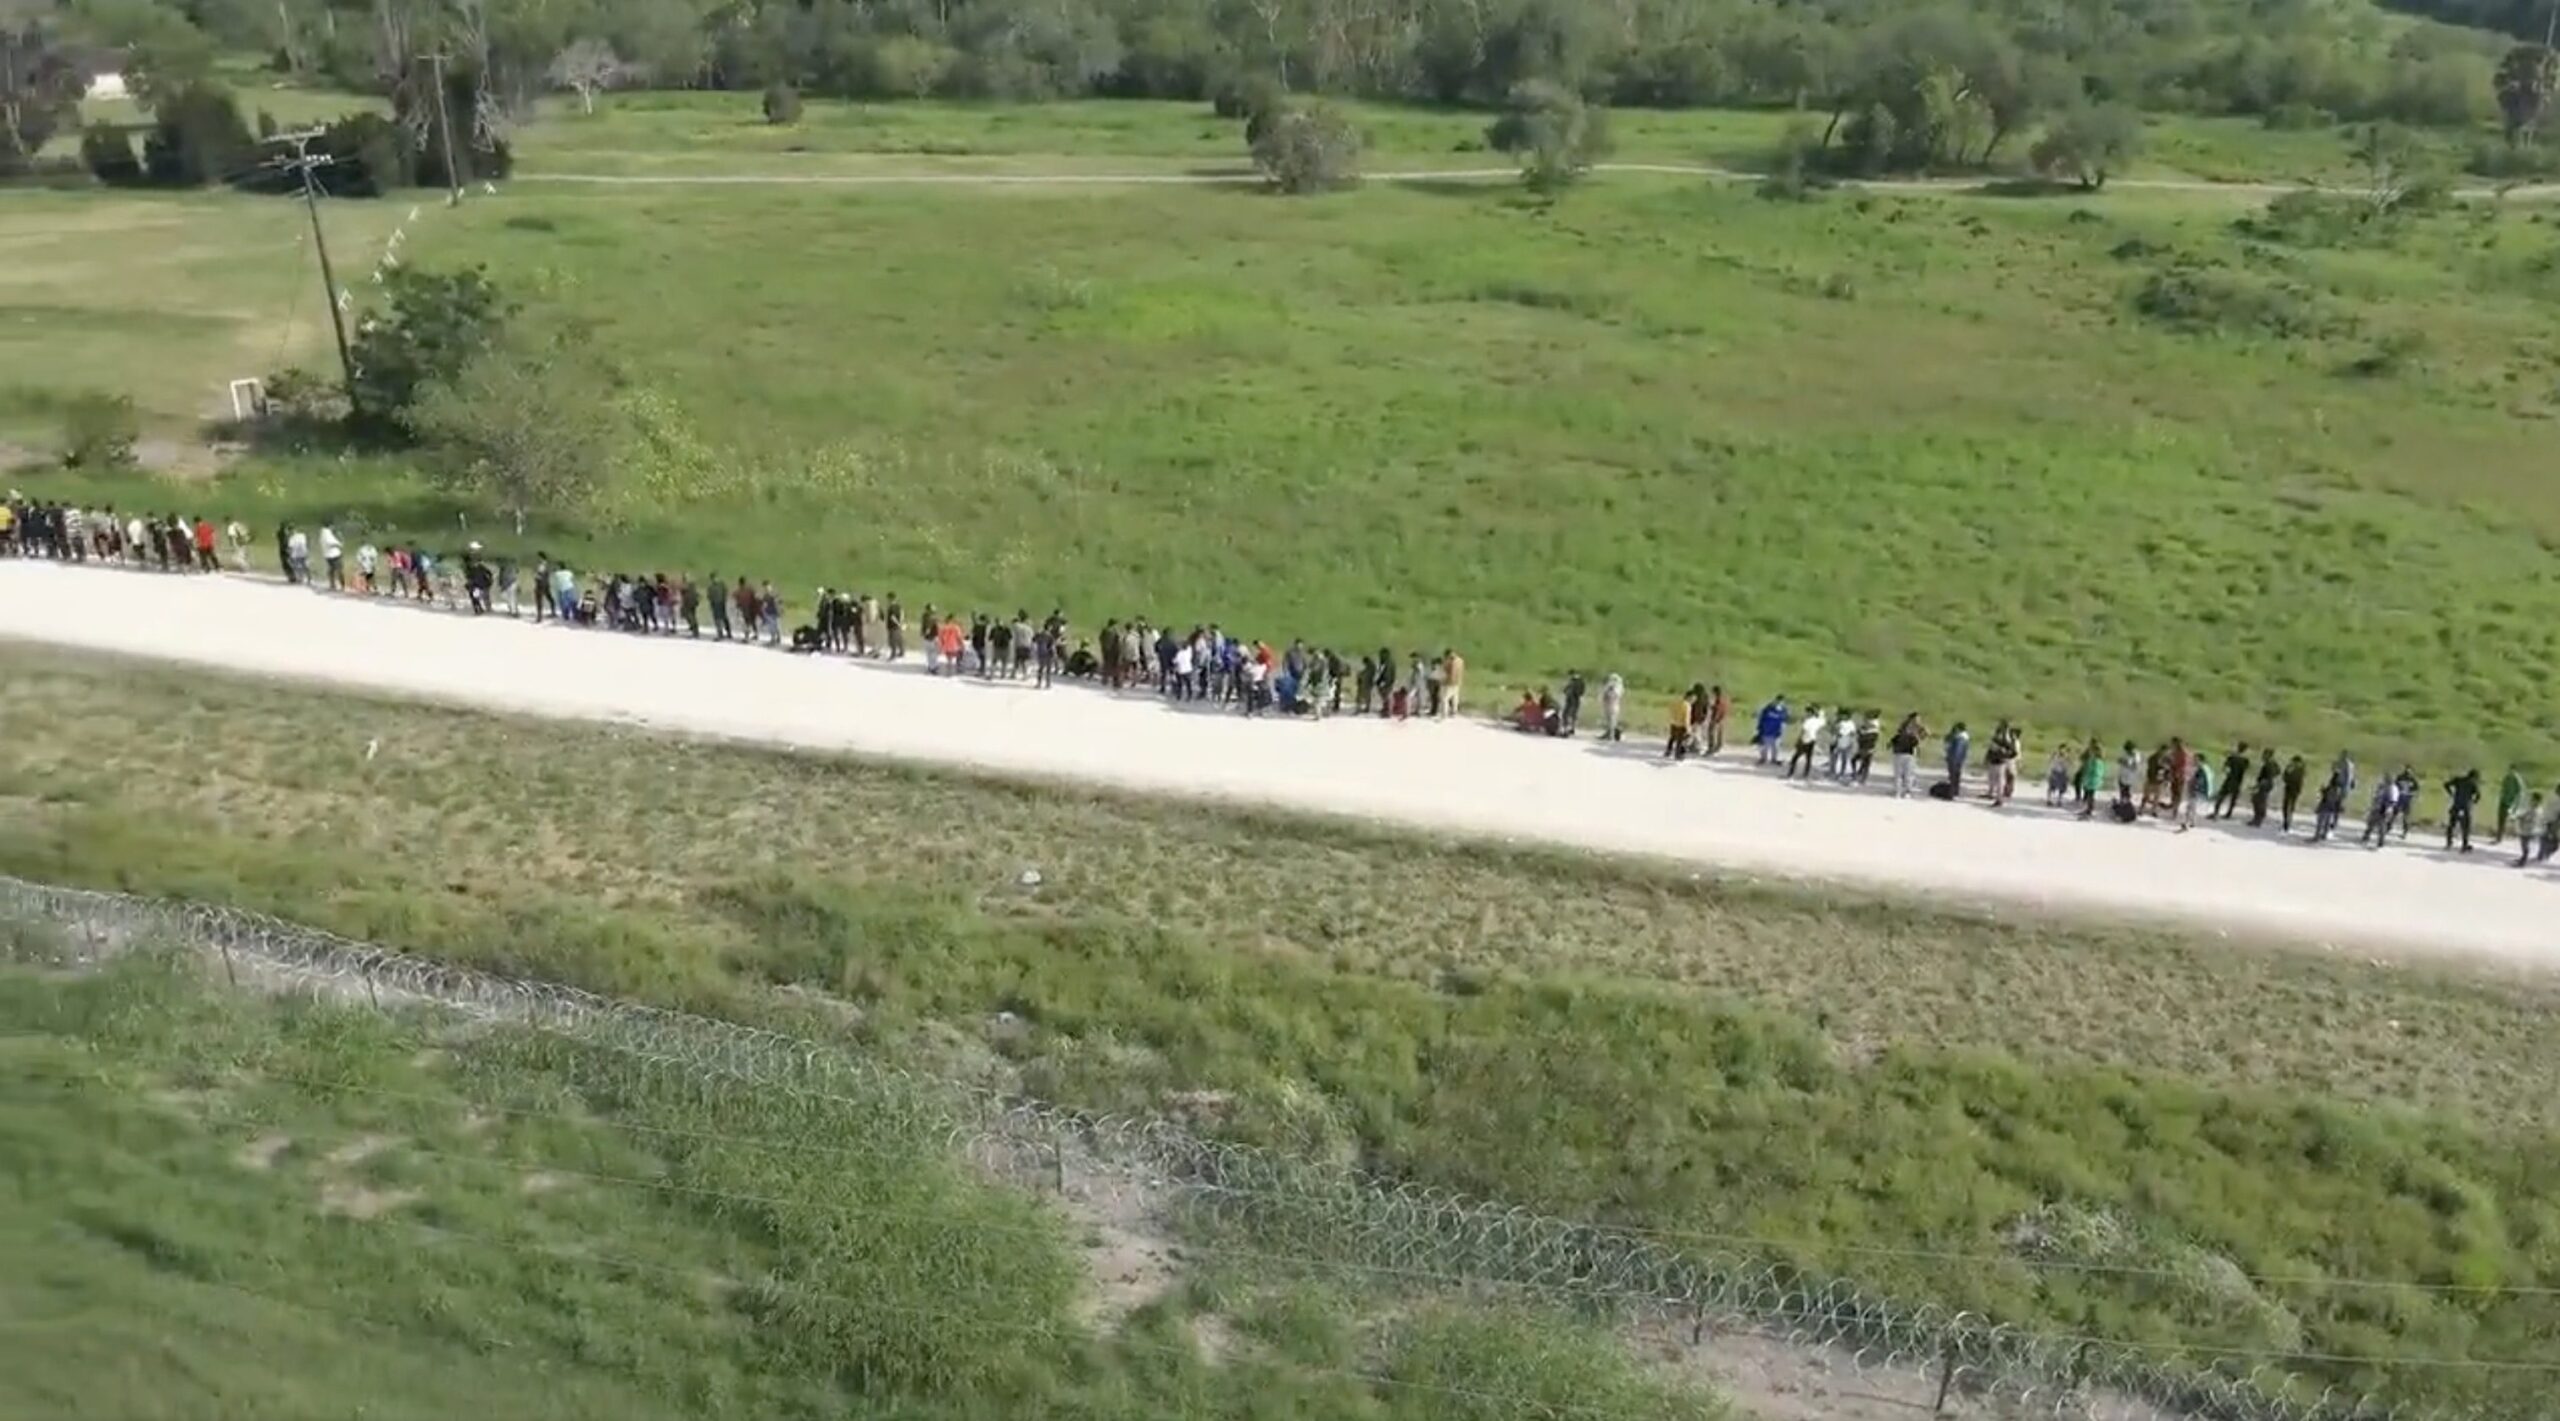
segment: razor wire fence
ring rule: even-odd
[[[2141,1343],[2025,1327],[1971,1312],[1885,1299],[1856,1284],[1732,1249],[1685,1246],[1679,1236],[1590,1224],[1251,1146],[1208,1140],[1169,1120],[1079,1112],[967,1082],[890,1067],[836,1047],[767,1029],[613,999],[573,987],[505,977],[426,959],[238,908],[0,879],[0,923],[50,928],[45,954],[86,965],[141,947],[200,952],[237,989],[306,995],[377,1010],[431,1009],[560,1038],[603,1056],[709,1083],[899,1110],[979,1163],[1068,1188],[1132,1189],[1190,1222],[1251,1242],[1256,1257],[1292,1266],[1458,1289],[1514,1292],[1698,1345],[1741,1333],[1812,1351],[1857,1374],[1923,1380],[1923,1411],[2095,1421],[2522,1421],[2524,1408],[2385,1404],[2338,1380],[2362,1368],[2417,1366],[2544,1373],[2560,1395],[2560,1365],[2443,1359],[2361,1358],[2188,1343]]]

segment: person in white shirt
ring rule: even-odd
[[[359,582],[363,591],[369,595],[377,591],[376,575],[379,561],[379,550],[369,541],[360,545],[356,557]]]
[[[331,525],[323,525],[318,535],[320,553],[327,569],[330,591],[345,592],[343,545]]]
[[[63,538],[70,558],[75,562],[85,562],[87,558],[87,541],[84,537],[84,515],[76,505],[67,505],[63,510]]]
[[[129,519],[125,530],[127,560],[138,566],[142,564],[147,554],[146,531],[143,520],[137,516]]]
[[[291,582],[304,585],[309,585],[309,538],[300,528],[294,528],[289,532],[286,558],[288,578]]]
[[[1799,723],[1795,748],[1784,770],[1784,778],[1794,778],[1797,770],[1801,765],[1806,779],[1810,781],[1814,768],[1814,757],[1822,732],[1828,721],[1819,705],[1812,705]]]
[[[1620,742],[1623,738],[1623,714],[1625,691],[1625,681],[1619,673],[1611,672],[1604,679],[1601,690],[1601,704],[1604,722],[1603,740],[1609,742]]]
[[[245,573],[249,571],[248,551],[249,533],[245,524],[234,518],[226,526],[224,537],[232,567],[236,572]]]
[[[1188,641],[1177,643],[1173,657],[1173,677],[1168,688],[1175,700],[1180,701],[1189,699],[1194,660],[1192,644]]]

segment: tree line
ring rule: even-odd
[[[2117,133],[2128,110],[2253,115],[2279,127],[2380,119],[2426,126],[2502,124],[2512,141],[2529,140],[2549,93],[2547,52],[2460,24],[2397,21],[2375,6],[2323,0],[1463,0],[0,0],[56,26],[121,46],[144,100],[188,86],[217,49],[263,52],[279,71],[389,96],[397,124],[420,133],[430,53],[467,78],[458,120],[475,151],[496,152],[543,92],[572,91],[589,107],[599,92],[622,86],[723,88],[859,99],[946,97],[1021,101],[1107,95],[1235,102],[1251,90],[1505,107],[1529,84],[1561,89],[1594,106],[1785,106],[1812,118],[1825,166],[1866,172],[1978,166],[2022,150],[2040,132]],[[2481,9],[2489,0],[2407,0],[2419,9],[2521,29],[2525,11]]]
[[[2464,24],[2396,23],[2377,7],[2306,0],[1504,0],[173,0],[181,15],[225,44],[255,46],[298,73],[372,85],[395,75],[415,33],[449,30],[487,71],[496,106],[575,79],[583,93],[622,82],[754,90],[781,83],[813,95],[867,99],[933,96],[1019,100],[1104,96],[1205,99],[1259,77],[1295,92],[1493,106],[1529,80],[1560,84],[1593,101],[1622,106],[1793,106],[1844,119],[1924,69],[1979,99],[1991,130],[2014,132],[2027,109],[2081,99],[2166,111],[2267,115],[2290,109],[2436,125],[2493,118],[2490,76],[2507,44],[2472,23],[2520,28],[2522,11],[2490,13],[2486,0],[2407,0]],[[82,4],[161,5],[168,0],[82,0]]]

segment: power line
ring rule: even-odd
[[[293,158],[276,160],[276,168],[297,173],[300,180],[328,304],[328,313],[351,409],[356,405],[356,372],[345,324],[344,297],[336,281],[319,212],[314,171],[335,161],[329,154],[312,155],[309,145],[324,134],[316,129],[277,135],[277,141],[291,144],[295,150]]]

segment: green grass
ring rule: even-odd
[[[0,440],[49,456],[58,446],[61,426],[53,408],[65,397],[93,389],[129,394],[152,435],[193,438],[205,421],[229,417],[228,381],[269,375],[283,364],[333,362],[326,310],[302,206],[281,199],[211,194],[109,194],[13,191],[0,211]],[[369,274],[409,204],[348,202],[329,205],[331,249],[342,285],[369,288]]]
[[[448,1417],[462,1414],[656,1418],[1051,1415],[1205,1418],[1440,1416],[1441,1386],[1472,1380],[1477,1416],[1540,1416],[1554,1399],[1702,1418],[1718,1414],[1701,1392],[1651,1379],[1603,1332],[1535,1312],[1496,1311],[1411,1292],[1394,1298],[1402,1320],[1367,1342],[1312,1356],[1257,1320],[1319,1295],[1289,1276],[1227,1270],[1214,1289],[1176,1284],[1101,1328],[1084,1322],[1085,1267],[1071,1222],[1029,1195],[975,1176],[893,1099],[784,1097],[690,1076],[562,1041],[326,1007],[210,997],[164,962],[132,959],[87,979],[0,965],[0,1223],[12,1264],[0,1286],[0,1410],[26,1417]],[[1224,1307],[1251,1341],[1211,1358],[1197,1340]],[[1503,1375],[1484,1364],[1501,1355],[1536,1359]]]
[[[0,871],[238,903],[472,963],[830,1035],[944,1069],[986,1071],[1081,1107],[1187,1113],[1206,1129],[1580,1216],[1760,1240],[1771,1255],[1956,1308],[2129,1339],[2382,1356],[2532,1358],[2554,1322],[2548,1297],[2304,1283],[2322,1277],[2503,1288],[2560,1283],[2560,1138],[2550,1124],[2549,982],[2480,980],[2170,937],[1821,900],[1646,870],[998,785],[573,727],[504,721],[14,650],[0,656],[12,740],[0,792]],[[2407,1398],[2501,1400],[2541,1378],[2429,1368],[2306,1367]],[[221,746],[196,774],[133,776],[174,745]],[[2019,1252],[2034,1237],[2063,1260],[2137,1272],[2051,1272]]]
[[[1704,678],[1740,689],[2026,722],[2032,735],[2274,740],[2321,758],[2339,744],[2446,768],[2540,756],[2541,668],[2560,658],[2560,586],[2542,574],[2560,522],[2542,445],[2555,394],[2550,224],[2528,211],[2446,214],[2388,246],[2318,250],[2238,237],[2227,200],[2139,193],[2060,201],[1873,197],[1788,206],[1688,181],[1624,180],[1546,208],[1499,189],[1383,189],[1308,202],[1235,191],[517,190],[422,223],[412,259],[486,263],[517,292],[587,318],[649,418],[593,516],[538,536],[585,566],[741,571],[796,589],[848,583],[952,606],[1063,604],[1085,625],[1138,613],[1354,646],[1462,645],[1493,681],[1534,685],[1573,667],[1622,670],[1644,698]],[[190,280],[183,261],[128,289],[55,279],[111,266],[61,216],[103,233],[131,215],[201,218],[208,255],[290,224],[279,205],[29,196],[0,220],[0,240],[28,253],[19,307],[35,341],[0,366],[44,388],[123,381],[151,405],[205,399],[284,330],[228,286],[197,289],[199,312],[159,295]],[[251,461],[212,492],[46,481],[45,488],[452,538],[456,511],[399,463]],[[2135,314],[2131,293],[2178,260],[2212,261],[2230,288],[2285,292],[2319,336],[2184,332]],[[386,207],[338,204],[344,245],[365,252]],[[134,335],[76,342],[68,371],[47,356],[78,320]],[[2393,374],[2349,374],[2378,351],[2408,349]],[[270,252],[280,310],[291,253]]]
[[[808,101],[801,122],[781,127],[764,122],[758,93],[650,92],[608,96],[591,116],[558,99],[523,134],[518,151],[524,174],[816,173],[922,169],[1032,171],[1050,167],[1096,171],[1240,171],[1248,166],[1240,121],[1217,118],[1205,104],[1134,100],[1083,100],[1036,104]],[[2348,129],[2270,131],[2254,120],[2156,114],[2146,121],[2144,150],[2125,176],[2243,182],[2352,181]],[[1769,110],[1620,110],[1611,113],[1612,161],[1763,170],[1792,123],[1827,123],[1828,114]],[[1503,168],[1511,160],[1483,146],[1490,115],[1480,110],[1355,102],[1340,105],[1362,130],[1371,171]],[[2457,165],[2471,136],[2444,130],[2422,136],[2432,161]],[[1994,166],[2009,172],[2024,166],[2029,141],[2008,144]]]

